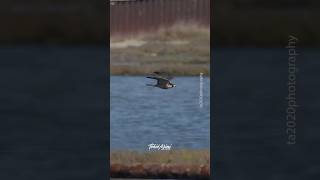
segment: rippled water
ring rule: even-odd
[[[199,104],[200,86],[200,77],[178,77],[172,80],[178,86],[172,89],[165,90],[145,85],[154,81],[141,76],[111,76],[111,92],[110,96],[111,104],[111,144],[111,149],[147,150],[147,145],[151,143],[172,145],[172,148],[209,148],[210,140],[210,104],[209,106],[210,98],[210,81],[208,77],[203,77],[202,85],[203,93],[203,106],[201,109]]]

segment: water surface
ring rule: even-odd
[[[199,102],[200,90],[200,77],[178,77],[172,80],[177,86],[174,88],[166,90],[145,85],[155,82],[142,76],[112,76],[110,81],[111,85],[110,95],[111,105],[111,117],[110,121],[111,129],[111,149],[142,150],[146,150],[149,143],[172,145],[172,148],[196,148],[198,149],[209,148],[210,140],[210,121],[209,90],[210,82],[208,77],[203,77],[202,83],[203,93],[203,105],[201,109]]]

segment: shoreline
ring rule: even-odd
[[[145,164],[126,165],[120,164],[110,164],[110,177],[113,178],[159,178],[164,179],[162,178],[169,179],[210,179],[210,166],[206,165],[195,166],[181,165],[154,164],[145,165]]]
[[[208,76],[210,73],[210,32],[208,28],[199,27],[194,25],[177,24],[177,25],[165,29],[161,29],[152,34],[148,33],[138,35],[133,38],[128,38],[112,37],[110,43],[111,48],[110,55],[110,75],[142,75],[149,74],[155,71],[163,71],[176,76],[197,76],[201,73]]]
[[[111,151],[110,156],[110,173],[112,178],[169,178],[173,179],[177,178],[192,179],[210,179],[210,149],[200,150],[196,150],[178,149],[180,150],[160,151],[148,151],[144,152],[136,151]]]

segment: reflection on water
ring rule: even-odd
[[[210,140],[210,117],[209,94],[210,82],[209,78],[204,77],[203,82],[203,107],[200,108],[199,103],[200,77],[178,77],[172,80],[178,86],[172,89],[165,90],[144,85],[154,81],[141,76],[112,76],[110,81],[111,85],[111,92],[110,96],[111,100],[111,149],[147,150],[148,144],[154,143],[159,144],[172,144],[172,148],[209,148]]]

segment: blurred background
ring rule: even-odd
[[[139,0],[135,1],[129,0],[125,1],[121,0],[112,0],[110,8],[110,45],[111,51],[110,60],[111,74],[116,75],[142,75],[154,71],[164,69],[169,73],[176,75],[198,75],[200,71],[207,75],[209,74],[210,34],[210,0]]]
[[[0,44],[17,44],[21,43],[26,44],[46,43],[65,44],[83,44],[87,43],[96,44],[98,43],[103,44],[108,36],[106,35],[107,29],[105,20],[107,20],[106,15],[107,1],[95,0],[89,2],[86,0],[46,0],[42,1],[36,0],[31,0],[27,2],[19,0],[1,1],[0,9],[1,13],[0,19],[2,23],[2,27],[0,30]]]
[[[0,128],[0,170],[1,168],[0,179],[71,179],[105,179],[108,170],[108,114],[107,97],[109,93],[107,76],[108,56],[107,10],[108,5],[105,1],[59,0],[32,0],[28,1],[16,0],[0,1],[0,20],[1,24],[0,33],[0,112],[1,123]]]
[[[212,173],[216,179],[259,180],[288,179],[313,179],[320,175],[314,170],[319,168],[319,159],[315,153],[320,147],[313,142],[319,141],[320,136],[314,128],[319,128],[318,117],[312,115],[319,104],[318,92],[320,85],[316,83],[320,66],[319,59],[320,55],[319,50],[320,27],[318,22],[320,5],[319,1],[312,0],[214,0],[212,6],[211,33],[212,37],[211,52],[213,79],[212,98],[214,103],[212,129],[213,164]],[[291,146],[286,143],[289,135],[287,129],[286,110],[287,106],[289,67],[294,65],[295,87],[295,96],[299,106],[296,112],[296,144]],[[293,49],[299,54],[293,58],[287,47],[293,35],[296,38]],[[310,147],[315,150],[310,152]]]
[[[172,1],[164,0],[111,0],[110,15],[110,36],[122,36],[135,35],[142,32],[146,33],[149,32],[154,32],[160,28],[169,27],[175,25],[175,23],[192,23],[201,26],[205,27],[209,27],[210,23],[210,0],[174,0]]]
[[[242,1],[236,0],[228,0],[226,1],[216,1],[214,11],[215,19],[213,32],[216,34],[214,40],[216,46],[221,45],[228,45],[228,46],[245,44],[253,46],[255,44],[266,46],[271,45],[276,45],[281,46],[281,41],[288,31],[296,33],[303,39],[304,44],[311,46],[319,44],[319,24],[314,22],[318,19],[320,3],[316,0],[281,0],[277,1],[249,0]],[[89,2],[85,0],[47,0],[43,1],[31,0],[27,3],[21,0],[1,1],[1,20],[3,28],[0,29],[0,43],[27,43],[46,42],[50,43],[65,42],[73,43],[98,42],[104,42],[106,29],[105,24],[99,23],[105,20],[106,13],[105,9],[107,1],[103,2],[98,0],[94,0]],[[204,25],[208,25],[210,20],[209,9],[203,8],[209,6],[210,0],[176,0],[172,1],[164,0],[139,0],[135,1],[125,0],[111,0],[110,15],[110,30],[111,36],[118,34],[124,35],[133,34],[139,31],[147,31],[156,29],[163,25],[167,26],[177,21],[195,21],[200,24]]]
[[[231,46],[242,47],[246,46],[255,47],[283,47],[283,43],[287,41],[288,32],[297,36],[301,39],[301,45],[310,47],[315,46],[319,46],[320,31],[320,25],[316,21],[319,17],[320,2],[316,0],[281,0],[277,1],[253,0],[218,0],[213,2],[213,17],[212,21],[213,25],[212,33],[214,34],[213,43],[213,47],[222,47]]]

